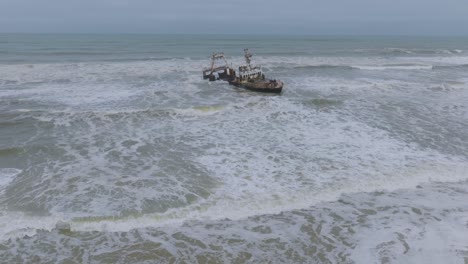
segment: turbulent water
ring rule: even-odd
[[[353,37],[209,36],[75,35],[5,35],[0,35],[0,263],[398,263],[468,263],[468,38]],[[208,56],[213,51],[224,51],[233,67],[242,63],[242,52],[247,46],[254,53],[253,62],[263,66],[266,76],[282,80],[285,86],[281,95],[260,94],[232,87],[223,82],[208,82],[202,79],[201,69],[209,64]],[[58,220],[71,224],[71,232],[55,230]]]

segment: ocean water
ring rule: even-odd
[[[404,37],[232,36],[148,35],[27,35],[1,34],[0,39],[0,263],[468,263],[468,38]],[[262,65],[267,77],[283,80],[285,86],[282,95],[260,94],[232,87],[223,82],[209,82],[202,79],[201,69],[209,65],[209,54],[222,50],[233,67],[243,63],[243,48],[251,48],[254,64]],[[71,224],[71,232],[63,232],[54,228],[58,220]]]

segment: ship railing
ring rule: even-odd
[[[210,71],[215,72],[227,69],[229,69],[229,67],[227,66],[218,66],[220,67],[210,68],[204,68],[203,71]]]

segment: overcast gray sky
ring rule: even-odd
[[[205,0],[201,1],[191,0],[171,0],[167,1],[149,0],[0,0],[0,32],[69,33],[224,33],[251,34],[259,33],[272,34],[366,34],[391,35],[395,34],[416,35],[468,35],[468,0],[291,0],[287,1],[273,0]]]

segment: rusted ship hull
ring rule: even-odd
[[[230,80],[229,79],[229,84],[233,85],[237,87],[241,87],[251,91],[269,93],[281,93],[282,91],[283,86],[283,82],[279,81],[267,80],[263,80],[251,82],[247,81],[240,81],[237,77],[236,79]]]
[[[251,60],[252,54],[246,49],[244,49],[244,56],[246,61],[246,65],[239,66],[239,71],[237,75],[235,70],[229,66],[224,56],[224,53],[213,53],[211,57],[211,65],[203,70],[203,78],[212,81],[220,80],[227,81],[232,85],[256,92],[271,93],[276,93],[278,94],[282,92],[283,84],[280,80],[274,80],[266,79],[261,69],[261,66],[255,66],[251,65]],[[215,67],[216,61],[220,60],[223,60],[226,65]]]
[[[224,53],[213,53],[211,56],[211,63],[210,67],[203,69],[202,73],[203,75],[203,79],[209,79],[209,81],[223,80],[226,81],[235,77],[235,71],[230,67],[229,66],[227,61],[225,58]],[[224,61],[224,65],[219,66],[215,66],[216,62],[221,60],[221,61]]]

